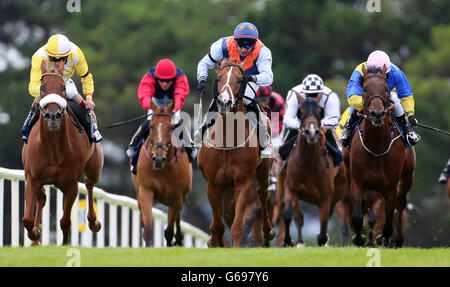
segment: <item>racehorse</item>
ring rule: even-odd
[[[180,216],[184,201],[186,201],[192,185],[192,168],[186,152],[181,152],[181,146],[172,144],[178,141],[172,134],[174,127],[172,124],[172,112],[174,105],[174,101],[168,98],[158,99],[153,97],[151,102],[152,116],[149,122],[150,127],[150,131],[149,135],[141,147],[137,164],[137,171],[136,175],[131,173],[135,188],[142,221],[144,229],[143,238],[147,247],[151,246],[153,238],[152,215],[152,207],[155,200],[169,207],[168,210],[168,225],[164,232],[165,239],[169,247],[173,245],[174,225],[176,222],[175,246],[182,246],[183,237],[180,225]]]
[[[297,116],[301,122],[299,133],[292,151],[287,163],[286,176],[284,187],[285,193],[285,209],[283,213],[283,217],[285,222],[285,232],[284,245],[293,245],[289,232],[289,226],[293,215],[297,225],[298,235],[298,242],[297,246],[303,246],[303,242],[301,230],[303,226],[303,215],[298,205],[299,199],[314,204],[319,208],[320,231],[316,238],[319,246],[325,245],[328,240],[327,229],[328,225],[328,221],[332,214],[336,203],[340,200],[343,195],[345,188],[344,168],[342,163],[334,168],[333,156],[327,152],[325,145],[325,128],[321,126],[321,120],[324,115],[324,110],[318,106],[322,96],[322,94],[315,98],[306,98],[298,97],[299,105]]]
[[[349,161],[345,161],[347,172],[347,181],[350,187],[352,202],[352,212],[351,219],[356,235],[352,238],[354,245],[363,246],[366,238],[362,234],[363,216],[362,203],[369,190],[374,190],[383,196],[385,205],[385,222],[382,233],[377,238],[377,245],[389,246],[389,242],[393,232],[393,217],[395,208],[397,208],[398,224],[398,231],[395,246],[400,248],[403,244],[402,227],[401,219],[406,203],[406,196],[412,186],[415,161],[415,152],[412,146],[405,151],[405,147],[401,140],[397,129],[392,128],[391,110],[394,106],[388,106],[388,98],[389,92],[386,80],[386,66],[380,72],[371,67],[367,68],[363,66],[363,96],[364,108],[358,112],[363,118],[352,138]]]
[[[209,247],[222,247],[226,245],[223,236],[225,229],[222,219],[223,216],[230,230],[234,247],[239,247],[242,236],[245,211],[250,195],[254,176],[257,183],[257,192],[261,207],[261,214],[265,244],[267,247],[275,234],[269,219],[267,203],[268,197],[269,174],[272,163],[272,158],[259,159],[258,152],[258,146],[255,132],[257,125],[252,129],[250,125],[250,121],[245,114],[243,97],[247,84],[243,77],[244,71],[244,63],[238,64],[235,59],[224,59],[216,72],[216,78],[214,86],[214,100],[217,104],[219,115],[212,128],[208,140],[206,133],[198,155],[198,165],[204,177],[208,183],[207,188],[207,194],[213,213],[213,218],[210,228],[211,236],[208,242]],[[233,125],[224,124],[228,119],[233,118]],[[218,143],[221,139],[226,139],[226,145]],[[242,135],[241,140],[238,135]]]
[[[38,245],[40,236],[39,222],[46,199],[43,186],[51,183],[63,192],[63,216],[60,221],[64,246],[69,243],[69,231],[71,224],[71,212],[72,206],[78,194],[78,181],[84,172],[84,182],[88,191],[89,208],[87,216],[90,229],[94,232],[98,232],[101,227],[93,207],[93,187],[100,179],[104,161],[102,149],[100,143],[91,143],[86,133],[80,134],[79,129],[73,124],[75,120],[68,114],[64,80],[63,76],[64,66],[61,62],[55,70],[47,71],[45,63],[43,61],[41,65],[42,76],[41,80],[40,113],[38,122],[30,133],[28,144],[24,144],[22,152],[22,160],[25,172],[26,181],[25,192],[26,209],[22,221],[28,233],[28,237],[32,240],[32,245]],[[36,206],[36,216],[33,218],[33,211]]]

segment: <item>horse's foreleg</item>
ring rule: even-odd
[[[362,207],[362,190],[360,186],[353,180],[351,183],[351,191],[352,209],[352,213],[351,220],[355,231],[355,235],[352,238],[353,243],[357,246],[362,247],[366,241],[366,237],[362,233],[363,220]]]
[[[68,186],[64,189],[63,194],[64,192],[63,199],[63,215],[60,221],[60,226],[63,233],[63,240],[62,244],[64,245],[68,245],[69,243],[69,233],[71,225],[71,212],[73,204],[78,194],[78,183],[76,182],[70,186]]]
[[[387,191],[385,195],[385,223],[382,234],[378,236],[376,240],[378,245],[379,245],[383,244],[385,247],[389,246],[391,235],[392,237],[393,229],[393,216],[396,204],[397,191],[396,187],[392,189]]]
[[[292,207],[293,217],[297,227],[298,237],[297,243],[297,247],[302,247],[304,246],[304,242],[302,236],[302,230],[304,223],[304,218],[303,214],[300,209],[299,204],[299,200],[294,200],[292,203]]]
[[[323,201],[322,204],[318,206],[319,210],[320,230],[319,234],[317,236],[317,241],[319,246],[323,246],[327,243],[328,239],[327,229],[328,225],[328,221],[330,217],[330,199]]]
[[[88,181],[87,177],[85,177],[85,185],[87,189],[88,195],[88,211],[87,218],[89,223],[89,227],[92,232],[96,232],[100,231],[101,227],[101,223],[97,220],[97,216],[94,207],[94,203],[93,192],[94,184]]]
[[[208,199],[210,203],[212,209],[213,217],[212,223],[210,225],[209,229],[211,233],[211,236],[208,242],[208,247],[225,247],[225,244],[223,236],[225,229],[224,224],[222,220],[223,209],[222,202],[220,195],[217,188],[210,183],[208,183],[207,192]]]
[[[36,212],[34,224],[34,228],[37,230],[39,230],[42,213],[42,210],[45,205],[46,201],[46,197],[44,188],[42,187],[40,191],[38,191],[36,205]],[[39,245],[39,241],[37,240],[31,242],[31,244],[32,246]]]
[[[141,213],[141,218],[144,229],[143,236],[144,242],[145,240],[146,247],[150,247],[152,245],[153,239],[152,213],[152,209],[154,198],[154,193],[150,189],[146,189],[141,186],[139,189],[139,195],[138,199]]]
[[[25,188],[25,197],[26,207],[22,221],[24,226],[27,230],[29,239],[33,241],[36,241],[40,239],[39,218],[37,228],[35,225],[35,219],[33,213],[36,204],[37,194],[41,192],[42,186],[41,186],[30,179],[28,179]]]
[[[164,231],[164,236],[166,240],[168,248],[169,247],[171,247],[174,234],[174,225],[177,217],[181,210],[182,209],[177,206],[173,206],[168,208],[168,222],[167,227]]]
[[[345,246],[347,238],[348,238],[349,231],[349,227],[347,223],[347,218],[348,214],[347,212],[347,208],[345,205],[344,200],[341,200],[337,202],[336,206],[336,210],[340,226],[341,240],[341,247]]]
[[[285,207],[283,213],[283,218],[285,229],[285,234],[283,242],[283,246],[285,247],[290,246],[291,248],[294,244],[291,238],[290,233],[290,225],[292,218],[292,204],[291,199],[287,198],[285,201]]]
[[[181,226],[180,221],[181,211],[179,211],[176,220],[176,228],[177,228],[175,236],[175,245],[178,246],[183,246],[183,242],[184,238],[183,234],[181,230]]]
[[[247,201],[248,197],[251,192],[252,184],[252,180],[248,180],[240,186],[235,188],[235,213],[233,223],[231,227],[231,235],[234,247],[240,247],[240,242],[242,238],[243,226],[245,212],[247,205]]]
[[[263,179],[258,178],[257,181],[258,182],[257,189],[258,196],[261,206],[261,214],[263,226],[263,230],[265,242],[265,245],[268,246],[270,245],[270,241],[275,237],[275,232],[272,226],[271,221],[269,217],[268,206],[268,200],[269,198],[267,189],[269,182],[269,176]]]

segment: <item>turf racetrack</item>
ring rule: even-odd
[[[49,266],[58,267],[73,266],[78,259],[80,267],[107,267],[111,266],[150,267],[163,267],[167,266],[178,267],[276,267],[280,266],[297,267],[309,266],[314,267],[352,266],[359,267],[373,266],[378,264],[384,267],[395,267],[450,266],[450,248],[419,249],[415,248],[391,249],[379,248],[379,257],[376,251],[365,248],[356,248],[352,247],[340,248],[330,247],[320,248],[316,247],[296,248],[243,248],[239,249],[231,248],[202,249],[180,248],[102,248],[104,249],[72,247],[46,246],[42,247],[15,248],[9,247],[0,248],[0,266],[19,267],[23,266],[32,267],[44,267]]]

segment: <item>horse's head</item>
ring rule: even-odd
[[[154,169],[159,169],[163,168],[166,162],[168,152],[171,145],[171,139],[173,127],[172,122],[172,112],[174,105],[174,101],[166,97],[162,99],[157,99],[156,97],[152,97],[151,108],[154,112],[150,121],[150,125],[149,142],[151,146],[151,150],[153,165]]]
[[[300,104],[298,108],[297,115],[298,119],[301,121],[300,132],[301,134],[305,135],[308,144],[315,144],[322,136],[320,131],[321,125],[321,120],[324,116],[324,110],[318,105],[322,97],[322,94],[320,94],[314,98],[310,97],[304,98],[298,95],[298,100]]]
[[[244,63],[238,64],[236,59],[224,59],[220,64],[220,68],[216,72],[217,76],[214,82],[213,92],[218,108],[219,113],[224,114],[234,110],[242,99],[245,91],[246,86],[246,82],[243,78],[244,70]]]
[[[387,69],[385,65],[381,69],[371,66],[367,68],[363,65],[362,71],[363,73],[363,95],[364,107],[363,111],[366,117],[371,121],[373,126],[377,127],[382,126],[387,115],[389,110],[393,108],[393,106],[389,106],[388,101],[389,91],[386,79],[387,79]]]
[[[40,100],[39,102],[40,110],[46,121],[48,128],[50,131],[58,129],[60,125],[67,104],[66,99],[65,81],[63,77],[64,65],[62,62],[55,62],[56,68],[57,69],[47,70],[44,60],[41,65],[41,69],[42,73],[40,91]]]

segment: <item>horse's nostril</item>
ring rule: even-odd
[[[47,113],[44,115],[45,119],[49,120],[51,118],[50,114]]]
[[[58,119],[61,119],[62,118],[62,114],[58,112],[56,115],[57,120]]]

